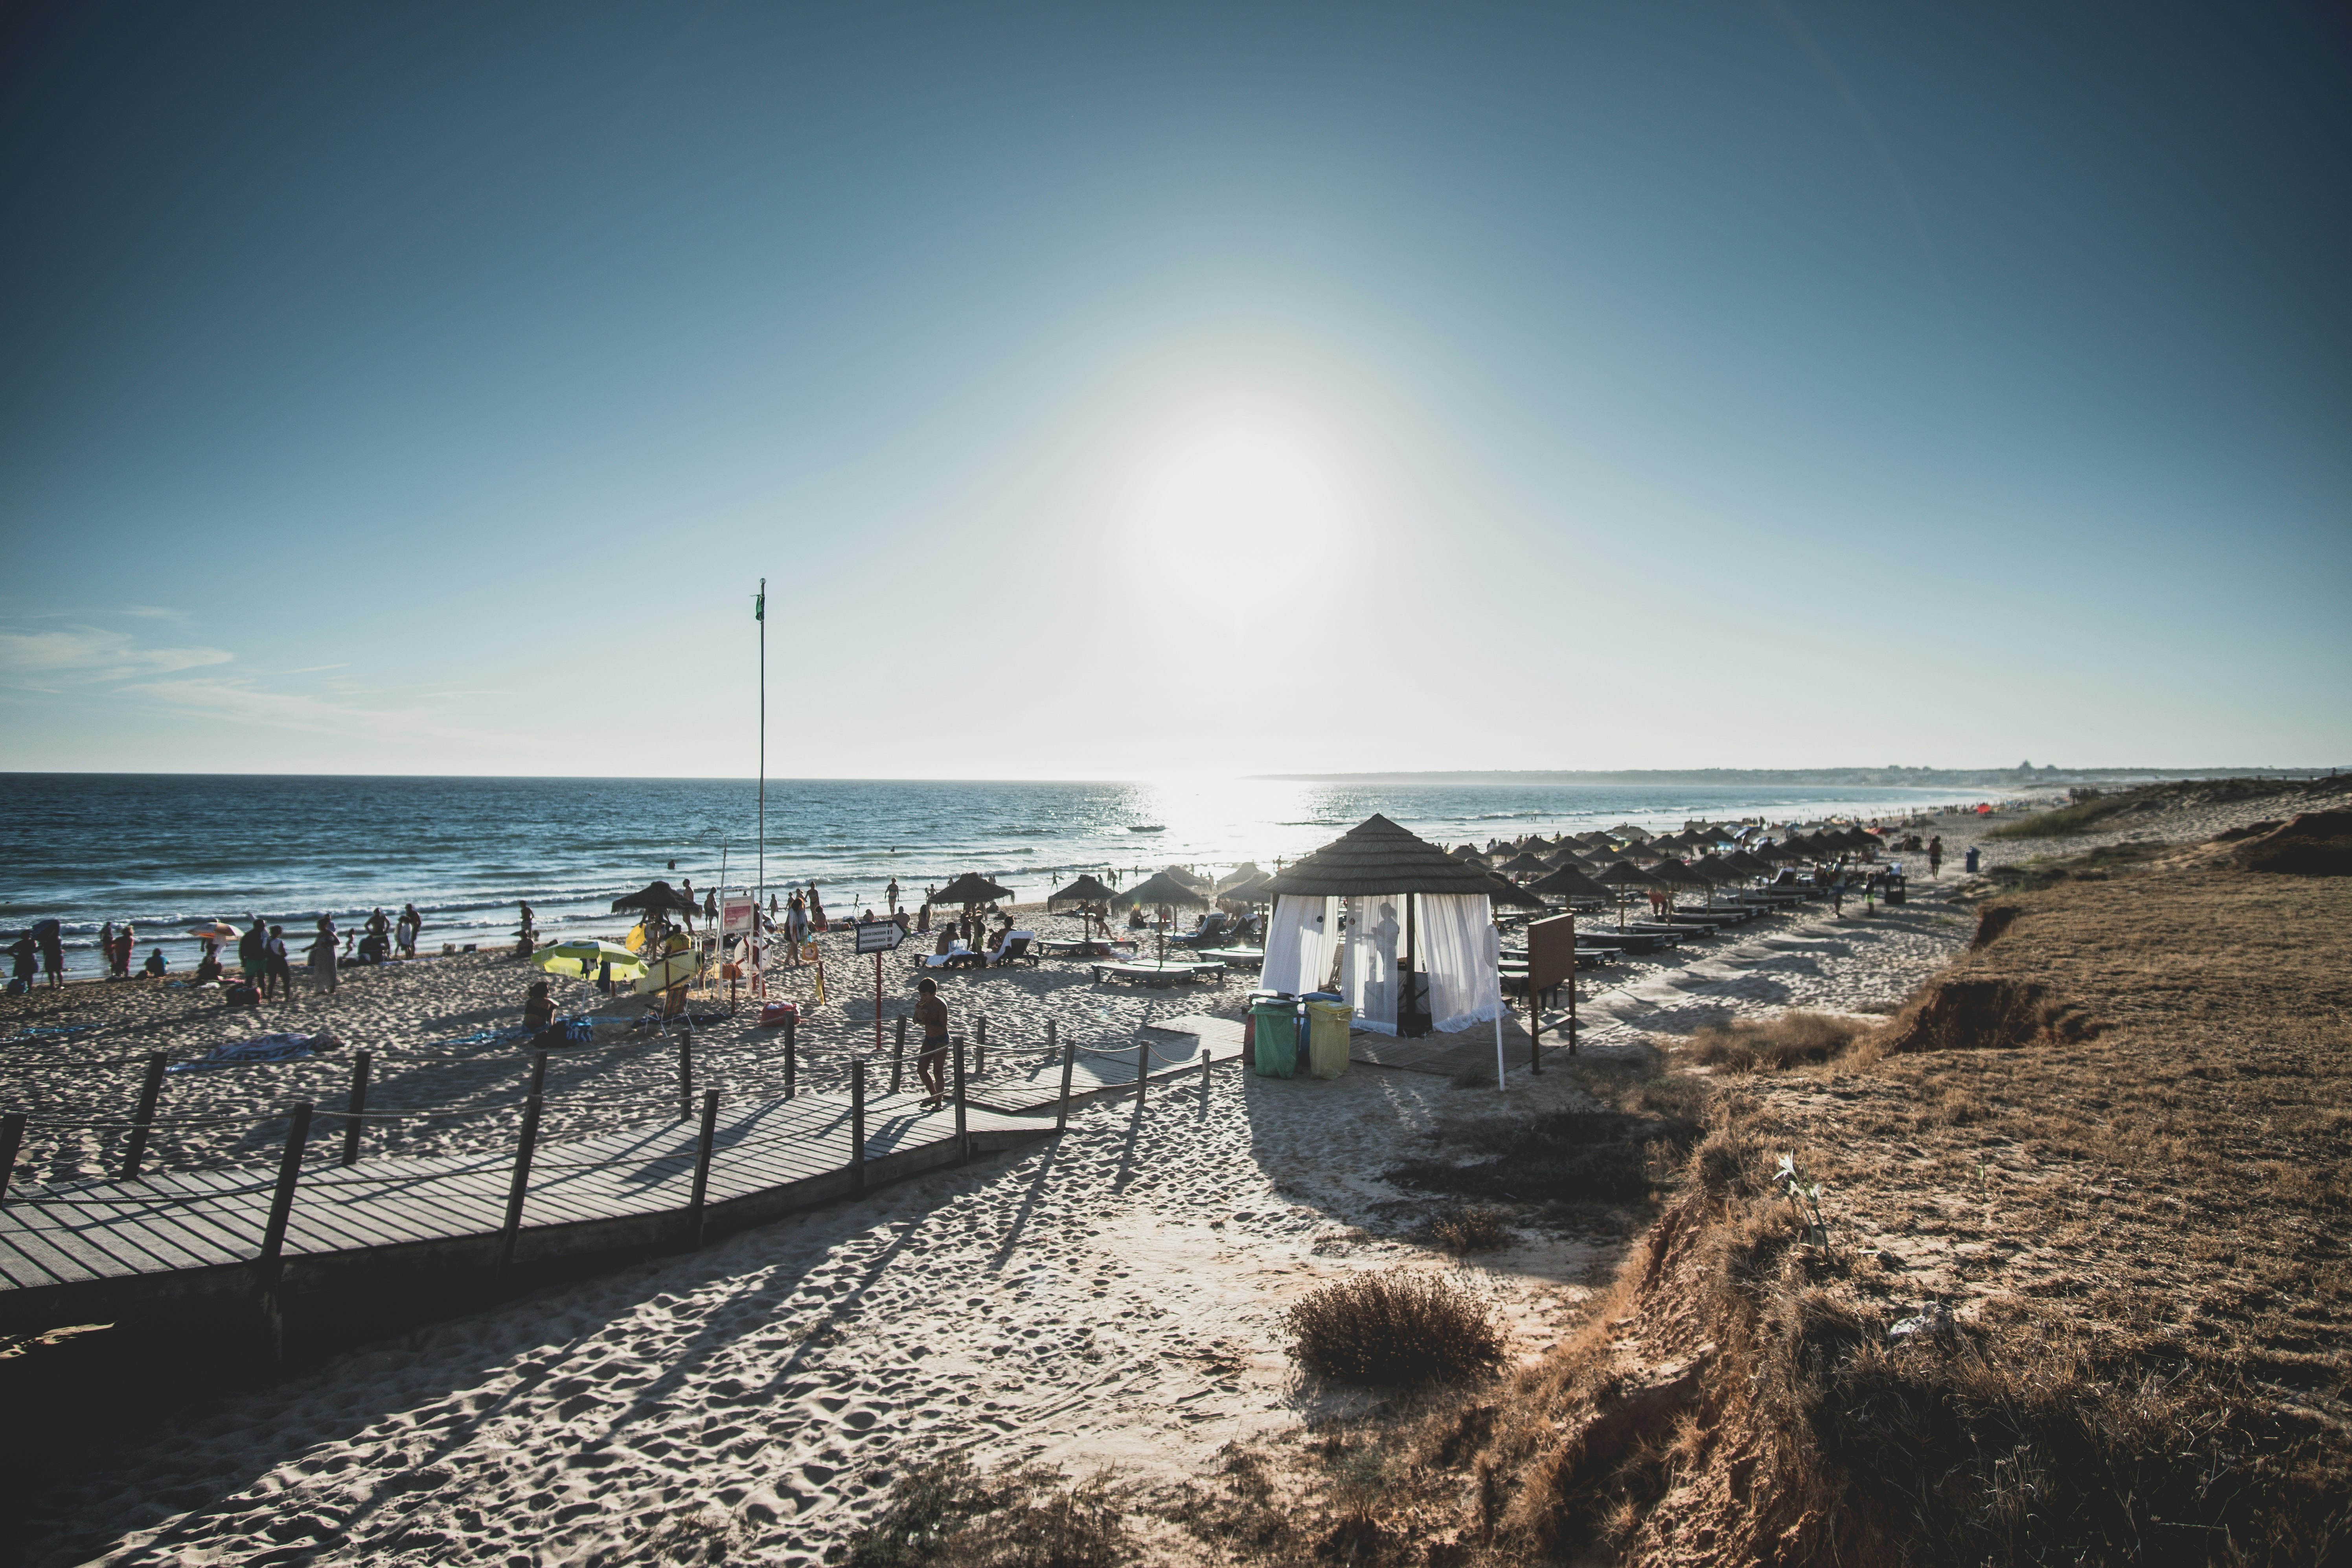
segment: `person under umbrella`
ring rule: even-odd
[[[1168,928],[1172,922],[1174,910],[1180,907],[1208,908],[1208,900],[1201,894],[1166,872],[1160,872],[1121,895],[1121,900],[1137,908],[1158,907],[1161,912],[1158,962],[1164,966]]]

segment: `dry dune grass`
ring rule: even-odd
[[[1781,1068],[1803,1063],[1819,1062],[1844,1055],[1878,1020],[1792,1009],[1765,1021],[1736,1019],[1701,1028],[1690,1037],[1681,1054],[1688,1060],[1733,1071],[1751,1071],[1759,1068]]]
[[[1694,1053],[1794,1064],[1717,1090],[1676,1188],[1639,1250],[1571,1337],[1541,1363],[1474,1392],[1401,1405],[1321,1443],[1379,1458],[1383,1481],[1369,1500],[1309,1468],[1278,1484],[1248,1455],[1171,1514],[1210,1545],[1265,1561],[1460,1565],[1612,1559],[1653,1563],[2333,1562],[2352,1552],[2352,1373],[2338,1326],[2352,1319],[2352,882],[2172,864],[2137,873],[2046,868],[1974,951],[1878,1030],[1834,1038],[1805,1019],[1771,1037],[1726,1030]],[[1826,1244],[1809,1236],[1774,1175],[1783,1154],[1825,1184]]]

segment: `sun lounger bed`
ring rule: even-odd
[[[1265,956],[1263,948],[1236,947],[1202,950],[1197,954],[1202,960],[1213,960],[1233,966],[1260,967],[1263,963]]]
[[[1107,962],[1091,964],[1094,979],[1098,983],[1116,978],[1160,984],[1188,983],[1206,975],[1222,975],[1225,971],[1224,963],[1209,962],[1173,962],[1163,963],[1150,962]]]
[[[1625,929],[1629,931],[1657,935],[1677,941],[1718,935],[1717,928],[1711,925],[1686,924],[1662,921],[1629,922]]]
[[[1032,952],[1044,956],[1055,957],[1073,956],[1110,958],[1116,950],[1112,942],[1100,939],[1039,941],[1032,944]]]

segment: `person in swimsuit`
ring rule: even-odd
[[[949,1044],[949,1013],[939,994],[936,980],[927,977],[920,981],[915,1018],[922,1032],[922,1041],[918,1058],[919,1076],[929,1094],[928,1104],[934,1107],[942,1102],[946,1095],[947,1054]]]

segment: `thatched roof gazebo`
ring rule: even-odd
[[[1321,989],[1334,958],[1341,958],[1342,989],[1362,1027],[1375,1032],[1417,1034],[1433,1026],[1445,1032],[1491,1018],[1499,1023],[1501,1003],[1492,910],[1494,872],[1475,860],[1456,858],[1376,814],[1339,838],[1287,868],[1265,885],[1276,900],[1265,946],[1264,985],[1295,994]],[[1349,900],[1344,948],[1338,900]]]

